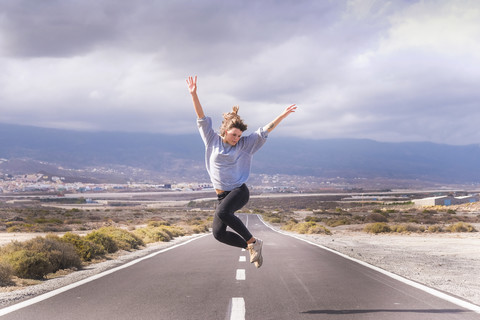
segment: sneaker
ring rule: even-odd
[[[256,239],[255,243],[252,243],[248,245],[247,249],[249,250],[250,254],[250,262],[252,263],[258,260],[261,255],[263,241],[259,239]]]
[[[263,262],[263,257],[260,253],[259,259],[258,260],[254,262],[254,264],[256,268],[260,268],[262,266]]]

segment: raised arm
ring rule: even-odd
[[[293,104],[285,109],[278,117],[267,125],[263,127],[263,130],[266,131],[270,132],[284,119],[290,114],[294,112],[297,108],[295,104]]]
[[[192,101],[198,118],[200,119],[205,117],[205,115],[202,107],[199,100],[198,96],[196,92],[197,88],[197,76],[193,77],[189,76],[186,80],[188,87],[190,93],[192,97]]]

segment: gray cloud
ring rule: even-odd
[[[190,74],[199,74],[199,96],[208,114],[216,120],[234,104],[240,104],[242,114],[252,128],[267,123],[287,105],[297,103],[301,109],[278,127],[276,134],[315,138],[354,137],[388,141],[429,141],[453,144],[479,143],[480,137],[475,124],[480,118],[478,93],[480,52],[480,4],[476,1],[377,1],[373,0],[317,1],[186,1],[118,1],[114,0],[28,1],[2,1],[0,25],[0,122],[92,130],[112,130],[186,133],[195,131],[194,116],[184,79]]]

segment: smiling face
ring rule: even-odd
[[[225,132],[225,134],[223,138],[223,141],[233,146],[235,146],[238,142],[240,139],[243,132],[240,129],[236,128],[231,128]]]

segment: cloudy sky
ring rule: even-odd
[[[222,113],[230,110],[232,105],[240,105],[240,113],[251,130],[268,123],[288,105],[295,103],[300,108],[275,130],[275,135],[314,138],[366,138],[381,141],[426,141],[459,145],[480,143],[480,3],[476,0],[330,0],[237,0],[233,1],[217,0],[1,0],[0,12],[0,122],[77,130],[182,133],[196,133],[195,115],[185,81],[188,75],[198,75],[198,93],[206,114],[211,115],[217,128]]]

